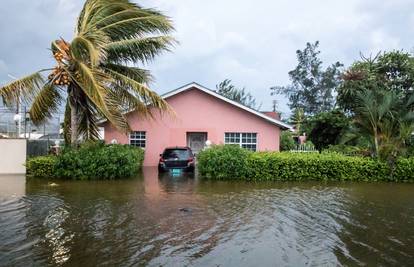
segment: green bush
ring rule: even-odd
[[[294,141],[292,133],[288,131],[283,131],[280,136],[280,150],[283,151],[289,151],[295,149],[296,145],[296,142]]]
[[[211,179],[238,179],[256,181],[304,181],[311,180],[362,181],[399,181],[414,180],[414,159],[400,159],[397,163],[393,174],[387,163],[364,157],[353,157],[347,156],[337,153],[315,153],[261,152],[249,152],[236,146],[215,146],[200,153],[198,163],[198,169],[201,175]]]
[[[342,144],[338,144],[340,145],[331,145],[327,148],[322,151],[325,153],[332,153],[334,152],[342,154],[348,156],[370,156],[370,152],[368,148],[364,148],[357,146],[353,146]]]
[[[245,149],[241,149],[238,145],[217,145],[204,150],[200,152],[197,158],[198,169],[201,174],[208,178],[217,179],[238,179],[245,176],[246,167],[245,169],[246,160],[251,152]]]
[[[26,171],[28,176],[33,177],[38,177],[53,178],[55,174],[56,157],[52,156],[38,156],[40,157],[36,157],[28,159],[26,163]]]
[[[144,157],[144,152],[142,149],[126,145],[105,145],[97,143],[93,143],[89,144],[85,144],[78,149],[67,148],[57,157],[56,168],[56,177],[62,178],[83,180],[86,179],[113,179],[130,177],[137,174],[142,165]]]
[[[414,158],[412,157],[410,158],[401,158],[397,160],[393,174],[393,178],[391,178],[395,181],[414,181]]]
[[[76,149],[66,148],[58,156],[36,157],[28,160],[26,164],[28,175],[38,177],[43,177],[47,178],[52,177],[67,179],[81,180],[90,179],[113,179],[130,177],[136,175],[142,165],[144,157],[144,152],[142,149],[126,145],[105,145],[101,143],[87,143]]]

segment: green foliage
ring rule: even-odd
[[[321,151],[322,149],[326,148],[331,145],[339,144],[341,138],[345,131],[348,127],[350,123],[349,119],[339,110],[334,110],[332,111],[320,113],[313,117],[307,122],[310,126],[308,127],[311,129],[308,135],[309,140],[311,140],[317,150]]]
[[[280,136],[280,150],[283,151],[289,151],[295,148],[296,146],[296,144],[293,138],[293,136],[291,132],[287,131],[283,131]]]
[[[370,152],[368,148],[361,147],[357,146],[353,146],[344,144],[339,144],[337,145],[330,145],[321,152],[326,153],[339,153],[348,156],[370,156]]]
[[[337,102],[341,108],[352,113],[354,112],[357,105],[356,100],[357,94],[365,90],[372,91],[390,91],[394,92],[407,101],[412,94],[412,86],[414,82],[414,59],[410,54],[400,51],[383,52],[372,58],[368,58],[362,57],[362,60],[355,62],[344,74],[342,83],[338,90]]]
[[[291,110],[294,110],[300,108],[308,115],[313,115],[322,112],[331,110],[335,103],[333,94],[340,82],[340,77],[341,73],[340,69],[343,65],[341,63],[337,62],[333,64],[324,70],[322,68],[323,63],[319,57],[320,52],[318,49],[319,43],[318,41],[312,44],[307,42],[306,47],[303,51],[299,50],[296,51],[298,62],[297,67],[289,73],[291,84],[287,86],[276,86],[271,88],[272,95],[279,94],[283,94],[289,98],[289,106]]]
[[[67,148],[58,156],[56,164],[56,177],[68,179],[77,179],[81,180],[90,179],[111,179],[132,177],[137,174],[142,165],[144,157],[144,152],[142,149],[126,145],[105,145],[97,143],[87,143],[76,149]]]
[[[393,179],[395,181],[413,181],[414,179],[414,157],[409,157],[411,158],[402,158],[398,159],[396,163],[394,168]]]
[[[105,145],[101,143],[86,143],[77,149],[66,147],[59,156],[55,156],[37,157],[29,159],[26,164],[28,175],[36,177],[47,178],[53,177],[57,178],[78,180],[97,179],[108,179],[127,178],[136,175],[142,165],[144,157],[144,152],[142,149],[125,145]]]
[[[293,114],[290,119],[289,122],[294,125],[296,131],[299,135],[303,134],[303,125],[306,119],[304,112],[305,111],[301,108],[296,108],[293,113]]]
[[[257,105],[256,100],[251,94],[246,92],[244,88],[240,88],[242,89],[236,87],[231,83],[232,81],[228,79],[225,79],[224,81],[217,85],[216,84],[217,93],[229,99],[237,102],[253,109],[259,109],[261,105]]]
[[[33,177],[51,178],[55,177],[55,167],[57,158],[54,156],[41,156],[37,157],[29,158],[26,163],[26,171],[28,176]]]
[[[344,181],[401,181],[414,180],[414,159],[400,159],[397,164],[393,174],[388,164],[371,158],[346,156],[338,153],[297,153],[281,152],[249,152],[236,146],[215,146],[200,153],[200,158],[198,164],[198,168],[201,175],[210,179],[234,179],[256,181],[297,181],[320,180],[325,181],[329,180]]]
[[[201,151],[197,157],[197,165],[199,172],[208,178],[215,179],[238,179],[245,176],[245,172],[246,170],[245,166],[248,156],[251,152],[236,145],[216,145],[202,151]]]

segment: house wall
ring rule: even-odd
[[[26,169],[24,165],[26,160],[26,139],[0,139],[0,174],[26,174]]]
[[[161,116],[158,112],[154,112],[154,119],[147,119],[139,116],[137,112],[128,113],[128,119],[133,131],[146,131],[146,146],[144,166],[153,166],[157,165],[159,159],[159,155],[165,147],[176,146],[186,146],[187,142],[186,137],[188,132],[207,132],[207,138],[214,144],[220,144],[224,143],[224,132],[253,132],[257,133],[257,146],[260,151],[270,150],[274,151],[279,149],[279,139],[280,131],[279,127],[252,114],[215,97],[196,89],[191,89],[168,98],[167,101],[174,111],[175,115],[165,115]],[[123,144],[129,144],[129,136],[119,132],[110,124],[106,122],[105,127],[105,140],[108,144],[114,139]]]

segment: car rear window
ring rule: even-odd
[[[190,151],[186,149],[166,149],[163,154],[163,158],[173,158],[184,159],[188,159],[190,156]]]

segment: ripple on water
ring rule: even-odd
[[[142,180],[92,183],[60,183],[58,187],[49,188],[41,183],[30,186],[25,197],[9,198],[0,198],[0,236],[0,265],[45,266],[95,266],[99,265],[118,266],[135,266],[139,265],[158,266],[184,265],[193,266],[298,266],[409,265],[414,262],[414,250],[411,245],[414,241],[414,202],[408,190],[376,185],[352,185],[278,184],[274,183],[269,185],[242,183],[199,183],[193,179],[170,180],[164,178],[159,180]],[[383,197],[382,192],[395,196],[392,202]]]

